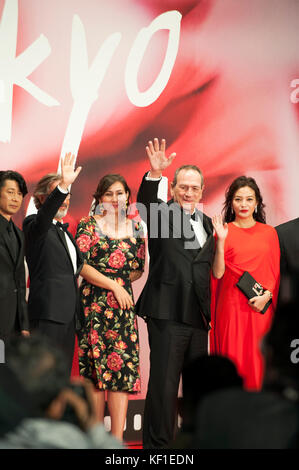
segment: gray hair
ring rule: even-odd
[[[176,170],[174,176],[172,184],[174,186],[176,186],[177,182],[177,178],[180,171],[183,170],[191,170],[195,171],[199,173],[201,177],[201,182],[202,182],[201,186],[203,186],[204,182],[204,180],[202,172],[199,167],[195,166],[197,165],[185,164],[187,165],[183,165]]]
[[[57,181],[61,181],[61,175],[57,173],[49,173],[41,178],[37,184],[33,193],[33,197],[35,206],[39,210],[41,206],[42,205],[39,199],[40,196],[48,195],[52,184],[53,183]]]

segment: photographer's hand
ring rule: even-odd
[[[64,408],[68,405],[71,406],[78,420],[79,425],[82,430],[86,432],[87,431],[99,422],[96,417],[95,405],[93,393],[93,387],[91,383],[87,380],[81,380],[77,382],[73,381],[72,383],[74,384],[78,383],[79,386],[84,387],[85,391],[86,399],[80,396],[71,388],[66,388],[61,392],[60,397],[64,403]]]

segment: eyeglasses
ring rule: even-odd
[[[190,190],[195,194],[201,193],[200,192],[202,188],[196,186],[180,185],[179,184],[178,188],[180,192],[188,192]]]

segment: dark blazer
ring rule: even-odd
[[[29,269],[30,287],[28,304],[30,320],[42,319],[54,321],[60,323],[69,323],[79,309],[77,279],[83,264],[82,256],[71,234],[68,232],[77,252],[77,270],[75,274],[63,232],[52,223],[53,219],[66,196],[56,187],[36,214],[26,217],[23,223],[23,228],[25,236],[25,252]]]
[[[299,218],[286,222],[276,227],[276,232],[277,230],[280,245],[281,253],[281,271],[286,272],[290,270],[292,271],[299,270]]]
[[[280,225],[276,227],[276,232],[277,230],[280,245],[281,253],[280,263],[281,279],[279,296],[279,300],[287,300],[291,297],[298,299],[299,295],[298,293],[299,289],[299,218],[297,218]]]
[[[141,316],[172,320],[185,323],[197,327],[207,329],[211,318],[210,309],[210,274],[214,252],[214,246],[213,229],[211,219],[198,211],[198,215],[202,218],[203,225],[207,233],[208,237],[204,246],[200,248],[190,224],[188,217],[178,204],[172,200],[167,203],[157,199],[157,194],[159,181],[147,181],[144,176],[136,200],[144,205],[138,207],[141,216],[147,224],[149,239],[148,245],[150,258],[148,279],[136,305],[137,314]],[[192,247],[187,249],[187,245]]]
[[[15,232],[19,243],[19,253],[16,261],[14,260],[9,236],[7,229],[7,221],[4,217],[0,215],[0,336],[5,337],[16,331],[29,330],[28,316],[26,298],[25,300],[26,290],[24,258],[24,237],[22,231],[14,225]]]

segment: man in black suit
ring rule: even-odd
[[[299,289],[299,218],[297,218],[280,225],[276,227],[276,232],[277,230],[281,252],[280,273],[281,275],[279,297],[279,303],[291,301],[299,297],[298,293]]]
[[[173,441],[177,403],[177,398],[180,376],[185,364],[199,356],[207,353],[210,316],[210,272],[214,251],[213,230],[211,220],[197,209],[204,188],[202,174],[198,167],[187,164],[176,171],[171,188],[172,200],[165,204],[157,195],[162,172],[173,160],[176,154],[172,154],[167,159],[165,155],[165,139],[161,143],[156,139],[146,147],[150,165],[150,173],[144,176],[137,197],[141,216],[147,223],[149,239],[148,243],[150,259],[148,280],[137,303],[137,313],[147,321],[150,349],[150,375],[144,413],[143,438],[144,448],[166,448]]]
[[[77,279],[80,274],[92,284],[111,290],[122,308],[129,307],[132,303],[130,296],[117,282],[109,279],[87,264],[83,264],[83,258],[72,236],[67,230],[67,226],[62,223],[68,209],[70,197],[68,189],[74,182],[81,170],[81,166],[74,170],[74,155],[67,154],[61,164],[61,174],[49,174],[42,178],[37,185],[34,194],[34,199],[38,212],[25,218],[23,225],[26,244],[26,257],[29,269],[30,287],[28,304],[31,329],[36,330],[52,339],[56,345],[63,349],[70,372],[71,371],[74,348],[75,329],[80,328],[82,320],[78,295]]]
[[[29,329],[26,298],[25,300],[26,291],[24,258],[24,243],[23,234],[13,222],[11,217],[19,211],[24,197],[27,193],[27,189],[26,184],[22,176],[16,171],[0,171],[0,339],[7,341],[12,334],[21,332],[24,336],[29,334]]]

